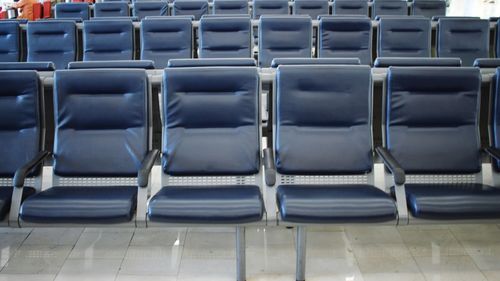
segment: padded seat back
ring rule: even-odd
[[[368,16],[368,1],[364,0],[335,0],[333,3],[333,12],[332,10],[333,15],[357,15]]]
[[[387,84],[385,135],[386,146],[401,165],[405,172],[410,174],[443,173],[474,173],[479,172],[481,167],[478,117],[481,80],[479,69],[474,68],[408,67],[392,67],[388,69]]]
[[[306,16],[262,16],[259,25],[259,67],[270,67],[273,59],[282,57],[295,58],[299,57],[310,58],[312,46],[312,22],[310,17]]]
[[[393,15],[397,15],[401,16],[408,15],[408,8],[407,1],[399,0],[375,0],[373,1],[372,12],[372,18],[374,19],[378,16]]]
[[[297,1],[293,1],[293,14],[296,15],[309,15],[312,19],[316,19],[319,15],[325,15],[329,14],[329,4],[328,0],[295,0]]]
[[[462,59],[462,64],[465,66],[472,66],[475,59],[480,58],[489,58],[489,20],[457,18],[456,19],[448,18],[440,18],[438,23],[437,54],[438,57],[458,57]]]
[[[163,139],[163,155],[162,162],[164,173],[171,175],[241,175],[254,174],[259,171],[260,156],[259,149],[259,77],[256,67],[205,67],[201,68],[167,68],[164,73],[163,102],[163,118],[164,122]]]
[[[492,89],[491,96],[492,103],[491,108],[491,120],[492,120],[490,129],[491,139],[492,146],[498,149],[500,148],[500,67],[496,69],[496,72],[494,78],[493,76],[491,91]],[[493,163],[493,167],[497,172],[500,171],[500,161],[492,159]]]
[[[411,7],[411,14],[414,15],[424,16],[430,19],[433,17],[438,16],[446,16],[446,1],[444,0],[414,0]]]
[[[216,14],[245,14],[245,15],[249,13],[248,1],[246,0],[214,0],[213,3],[213,13]]]
[[[20,59],[20,32],[19,23],[14,21],[0,21],[0,62],[18,62]]]
[[[288,0],[253,0],[253,19],[259,19],[263,15],[287,15],[290,13],[289,9]]]
[[[94,17],[126,17],[130,16],[129,7],[127,2],[104,2],[100,3],[95,3],[94,6]]]
[[[172,15],[176,16],[183,15],[190,15],[194,16],[195,21],[200,19],[202,15],[208,14],[208,1],[198,0],[175,0],[173,5],[172,14]]]
[[[168,4],[167,2],[159,1],[148,1],[144,2],[135,2],[133,5],[133,16],[137,17],[140,21],[141,20],[148,16],[160,16],[164,10],[168,9]]]
[[[362,174],[372,170],[371,112],[371,71],[369,66],[300,65],[302,66],[282,65],[277,68],[276,121],[275,146],[277,171],[283,174]]]
[[[131,20],[101,20],[97,21],[84,21],[83,28],[83,39],[84,43],[83,58],[84,61],[106,60],[132,60],[134,52],[134,39],[133,41],[134,28]]]
[[[253,53],[251,46],[252,42],[251,35],[251,29],[252,27],[250,18],[240,17],[203,17],[200,21],[200,50],[199,54],[200,58],[248,58],[252,57]]]
[[[149,112],[148,82],[145,70],[129,69],[95,69],[91,70],[64,70],[56,71],[54,79],[54,103],[55,125],[54,158],[54,173],[61,176],[108,176],[135,177],[148,150],[149,144],[148,132],[149,128],[148,112]]]
[[[88,20],[90,17],[90,11],[89,4],[87,3],[59,3],[55,5],[55,18],[58,19],[75,19]]]
[[[496,26],[496,31],[497,29],[496,36],[496,57],[499,58],[500,58],[500,20],[498,20]]]
[[[153,60],[155,63],[155,67],[161,69],[166,67],[169,59],[180,58],[191,58],[192,54],[192,24],[191,19],[187,18],[166,18],[144,19],[141,23],[141,60]]]
[[[56,69],[63,69],[67,68],[69,62],[72,62],[76,60],[77,51],[76,42],[76,26],[74,21],[53,20],[55,21],[35,21],[27,23],[27,46],[28,50],[27,59],[28,62],[45,62],[49,61],[54,63]]]
[[[41,135],[42,102],[41,87],[36,71],[0,71],[0,113],[0,147],[2,147],[2,152],[0,164],[0,177],[12,177],[18,168],[34,158],[41,149],[42,142]]]
[[[431,57],[431,26],[430,19],[422,18],[414,18],[410,17],[394,18],[388,17],[380,19],[380,23],[378,29],[378,36],[377,57]]]
[[[372,61],[372,55],[371,51],[372,41],[372,27],[371,20],[367,17],[321,17],[319,24],[319,57],[323,58],[334,57],[350,57],[359,58],[362,64],[370,65]]]

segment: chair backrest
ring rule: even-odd
[[[431,57],[431,24],[430,19],[417,17],[394,17],[380,18],[378,30],[378,36],[377,57]]]
[[[37,153],[41,150],[43,144],[42,133],[42,111],[43,105],[42,88],[36,71],[0,71],[0,113],[0,145],[2,148],[2,158],[0,162],[0,177],[12,177],[18,168],[34,158]]]
[[[129,60],[133,59],[134,49],[134,38],[133,40],[134,28],[131,20],[100,20],[98,21],[84,21],[83,28],[83,39],[84,43],[83,58],[84,61],[106,60]]]
[[[135,177],[143,159],[150,147],[149,126],[150,101],[147,75],[145,70],[129,69],[95,69],[91,70],[62,70],[56,71],[54,79],[54,104],[55,126],[54,157],[54,173],[60,176],[108,176]]]
[[[252,58],[197,58],[195,59],[172,59],[168,61],[168,67],[228,67],[234,67],[249,66],[256,67],[257,65],[256,61]]]
[[[333,7],[332,14],[335,15],[357,15],[368,16],[368,1],[364,0],[335,0],[333,3]]]
[[[444,0],[414,0],[411,7],[411,14],[413,15],[417,15],[424,16],[430,19],[435,16],[446,16],[446,1]]]
[[[287,15],[290,13],[289,9],[288,0],[253,0],[253,19],[259,19],[261,15]]]
[[[408,15],[408,8],[407,1],[397,0],[375,0],[373,1],[372,12],[372,19],[374,19],[378,16],[393,15],[400,15],[398,16]]]
[[[495,148],[500,149],[500,68],[497,68],[495,74],[492,81],[491,94],[491,100],[492,100],[490,113],[491,112],[490,134],[491,140],[491,145]],[[494,168],[497,172],[500,171],[500,161],[496,161],[492,158]]]
[[[273,59],[271,67],[276,68],[280,65],[361,65],[359,58],[277,58]]]
[[[20,32],[19,23],[14,21],[0,21],[0,62],[18,62],[20,59]]]
[[[165,9],[168,9],[168,4],[167,2],[159,1],[145,1],[141,2],[135,2],[133,5],[133,16],[137,17],[140,21],[141,20],[148,16],[160,16]]]
[[[109,2],[95,3],[94,6],[94,17],[126,17],[130,16],[129,7],[127,2]]]
[[[328,0],[297,0],[293,1],[293,14],[296,15],[309,15],[312,19],[316,19],[319,15],[325,15],[329,14],[329,4]]]
[[[248,1],[246,0],[214,0],[213,3],[213,13],[216,14],[248,14],[249,12]]]
[[[286,65],[278,67],[277,74],[275,152],[276,170],[283,174],[363,174],[371,171],[373,166],[372,153],[371,120],[371,70],[369,66],[302,65],[298,66]]]
[[[199,58],[249,58],[253,56],[251,32],[252,28],[250,18],[240,17],[203,17],[200,21],[199,31],[200,35],[200,45]]]
[[[259,103],[259,77],[256,67],[208,67],[206,68],[168,68],[164,70],[163,104],[163,118],[164,122],[163,139],[163,154],[162,163],[164,173],[171,175],[246,175],[258,173],[260,164]]]
[[[173,4],[172,15],[176,16],[185,15],[190,15],[194,16],[195,20],[199,20],[200,19],[202,15],[208,14],[208,7],[209,9],[208,1],[200,0],[175,0]]]
[[[319,49],[319,57],[323,58],[334,57],[350,57],[359,58],[362,64],[370,65],[372,62],[372,25],[371,20],[367,17],[321,17],[319,24],[319,37],[318,41]]]
[[[479,172],[481,167],[478,117],[481,80],[479,69],[464,67],[392,67],[388,69],[386,101],[383,126],[384,130],[385,145],[401,165],[405,172],[410,174],[445,173],[474,173]]]
[[[310,17],[306,16],[261,16],[259,26],[259,67],[270,67],[273,59],[283,57],[295,58],[299,57],[310,58],[312,46],[312,22]]]
[[[59,3],[55,5],[55,18],[58,19],[75,19],[88,20],[90,17],[90,8],[88,3]]]
[[[496,26],[496,57],[499,58],[500,58],[500,20],[498,20]]]
[[[166,68],[169,59],[180,58],[192,58],[192,24],[191,19],[185,18],[165,17],[167,18],[144,19],[141,23],[141,59],[146,60],[154,60],[156,68]]]
[[[44,62],[49,61],[54,63],[56,69],[67,69],[68,63],[76,60],[77,52],[76,25],[74,21],[55,20],[53,21],[35,21],[27,23],[27,47],[28,51],[27,58],[27,62]]]
[[[462,59],[462,64],[465,66],[472,66],[475,59],[478,58],[489,58],[489,20],[459,18],[455,19],[444,18],[440,18],[438,23],[437,54],[438,57],[458,57]]]

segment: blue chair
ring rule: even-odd
[[[438,22],[437,35],[437,57],[458,57],[462,59],[462,64],[465,66],[472,66],[475,59],[480,58],[489,58],[489,20],[458,18],[440,18]]]
[[[493,77],[491,87],[490,86],[491,92],[490,119],[491,121],[489,125],[490,145],[486,150],[491,157],[492,167],[492,177],[494,186],[496,187],[500,186],[500,60],[496,59],[496,69],[495,74]]]
[[[419,58],[406,57],[408,58],[398,57],[380,57],[375,60],[374,65],[375,68],[379,67],[386,68],[392,66],[422,66],[445,67],[461,67],[461,60],[458,58],[429,58],[425,57]]]
[[[355,15],[368,16],[368,1],[364,0],[335,0],[333,3],[333,7],[332,14],[335,15]]]
[[[213,13],[216,14],[232,14],[230,15],[239,14],[243,14],[247,15],[249,12],[248,1],[246,0],[214,0],[213,3]]]
[[[203,15],[208,14],[209,4],[208,6],[208,1],[202,0],[175,0],[173,4],[172,14],[173,16],[190,15],[194,16],[194,20],[199,20]]]
[[[0,70],[25,70],[46,71],[54,71],[55,69],[55,65],[51,62],[0,62]]]
[[[295,0],[297,1],[293,1],[293,14],[296,15],[309,15],[312,19],[316,19],[319,15],[325,15],[329,14],[329,4],[328,0]]]
[[[321,17],[319,24],[319,38],[318,42],[319,48],[318,56],[321,58],[359,58],[362,64],[370,65],[372,62],[372,25],[371,20],[367,17]]]
[[[286,15],[290,14],[288,0],[253,0],[253,19],[259,19],[263,15]]]
[[[277,58],[273,59],[271,67],[276,68],[281,65],[361,65],[359,58]]]
[[[277,189],[276,194],[280,223],[289,226],[297,226],[297,255],[296,280],[305,280],[305,265],[306,224],[385,223],[397,224],[398,215],[396,204],[389,194],[374,186],[371,125],[371,98],[372,94],[371,71],[370,66],[300,65],[282,65],[277,68],[276,103],[274,145]]]
[[[168,7],[168,3],[167,2],[159,1],[146,1],[142,2],[135,2],[133,5],[133,16],[137,17],[140,21],[148,16],[158,16],[162,15],[162,11],[164,11],[169,8]]]
[[[200,38],[199,42],[200,46],[199,55],[200,58],[249,58],[253,56],[251,32],[252,28],[251,22],[249,17],[201,17],[199,29]]]
[[[438,16],[446,16],[446,1],[444,0],[413,0],[413,2],[411,5],[411,14],[413,15],[424,16],[430,19],[433,17]]]
[[[430,19],[417,17],[388,17],[386,18],[381,18],[379,22],[378,35],[377,57],[431,57],[431,24]]]
[[[129,7],[127,2],[122,2],[124,1],[118,2],[109,2],[95,3],[94,6],[94,17],[126,17],[130,16]]]
[[[0,177],[4,186],[0,186],[0,222],[4,221],[10,211],[9,222],[11,226],[17,226],[17,215],[22,200],[35,193],[35,188],[39,190],[41,186],[41,170],[39,165],[47,153],[43,151],[44,139],[43,106],[42,87],[36,71],[0,71],[0,113],[0,144],[3,148],[0,163]]]
[[[18,62],[21,56],[20,43],[20,32],[19,23],[14,21],[0,21],[0,34],[4,35],[0,37],[0,62]]]
[[[55,5],[55,19],[70,19],[82,21],[90,19],[90,8],[88,3],[59,3]]]
[[[69,62],[75,61],[77,57],[77,43],[76,26],[74,21],[55,20],[53,21],[32,21],[27,24],[27,62],[53,62],[57,70],[67,68]]]
[[[125,224],[134,226],[145,222],[146,204],[149,182],[149,174],[159,151],[151,151],[151,111],[149,86],[145,70],[130,69],[98,70],[64,70],[56,71],[54,79],[55,134],[53,160],[53,186],[26,199],[21,206],[19,218],[22,225],[37,224],[52,224],[56,225],[73,224]]]
[[[120,20],[115,20],[84,21],[83,28],[83,61],[110,60],[132,60],[134,53],[134,39],[133,41],[134,28],[131,20]]]
[[[372,19],[374,19],[378,16],[383,16],[394,15],[401,16],[408,15],[408,8],[407,1],[397,0],[375,0],[373,1],[372,12]]]
[[[270,67],[271,63],[274,58],[311,58],[312,46],[312,22],[310,17],[306,16],[261,16],[259,24],[259,52],[258,65],[261,67]]]
[[[141,60],[151,60],[155,62],[155,66],[161,69],[166,67],[170,59],[181,58],[192,58],[192,23],[190,18],[178,18],[172,17],[170,18],[164,18],[146,19],[142,20],[140,33],[141,39],[141,50],[140,54]]]
[[[497,58],[500,58],[500,26],[500,20],[498,20],[496,24],[496,31],[497,29],[496,36],[496,40],[495,38],[496,44],[495,42],[496,48],[496,54],[495,54]]]
[[[92,69],[105,68],[110,69],[125,68],[132,69],[130,68],[145,69],[155,69],[154,62],[149,60],[133,60],[125,61],[121,60],[119,61],[84,61],[72,62],[68,64],[68,69]]]
[[[200,58],[196,59],[172,59],[168,61],[168,67],[218,67],[216,66],[228,67],[243,66],[256,67],[257,65],[256,61],[252,58]]]
[[[209,225],[236,225],[237,280],[245,281],[245,225],[261,221],[265,211],[261,190],[262,185],[260,162],[259,77],[257,67],[210,67],[208,68],[168,68],[164,70],[163,93],[163,118],[164,122],[162,168],[163,172],[162,183],[163,188],[150,199],[148,207],[148,225],[165,223],[190,226]]]

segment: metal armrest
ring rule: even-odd
[[[271,149],[269,148],[265,148],[263,152],[263,158],[264,166],[265,172],[264,170],[265,176],[265,182],[267,186],[272,186],[275,184],[276,180],[276,173],[274,164],[274,160]]]
[[[500,149],[499,149],[492,147],[488,147],[484,149],[492,158],[498,161],[500,161]]]
[[[149,178],[152,168],[159,154],[159,150],[155,149],[148,153],[141,164],[141,167],[138,173],[137,179],[139,187],[143,188],[148,186]]]
[[[51,154],[50,152],[46,151],[40,151],[32,160],[25,164],[16,171],[14,177],[13,184],[15,188],[20,188],[24,187],[25,179],[31,170],[37,166],[43,163],[44,159]]]
[[[405,171],[397,161],[388,150],[382,147],[377,147],[375,150],[378,155],[380,156],[384,163],[385,167],[387,167],[389,170],[393,175],[395,184],[398,185],[403,185],[405,182]]]

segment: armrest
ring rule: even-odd
[[[492,147],[488,147],[484,149],[486,150],[485,151],[493,158],[498,161],[500,161],[500,149],[499,149]]]
[[[265,172],[264,170],[265,176],[265,181],[267,186],[272,186],[275,184],[276,180],[276,175],[274,163],[274,159],[270,148],[265,148],[263,152],[263,158],[264,166]]]
[[[147,187],[148,185],[150,172],[159,154],[159,150],[155,149],[153,150],[148,152],[148,153],[144,159],[141,164],[140,171],[139,169],[137,179],[138,181],[138,186],[142,188]]]
[[[397,161],[388,150],[382,147],[377,147],[375,150],[378,155],[380,156],[384,163],[385,167],[386,167],[390,170],[394,177],[394,181],[396,185],[403,185],[405,182],[405,171]]]
[[[38,165],[42,164],[44,159],[51,154],[50,152],[46,151],[41,151],[30,161],[18,169],[17,170],[14,176],[13,184],[15,188],[20,188],[24,187],[25,179],[30,171]]]

